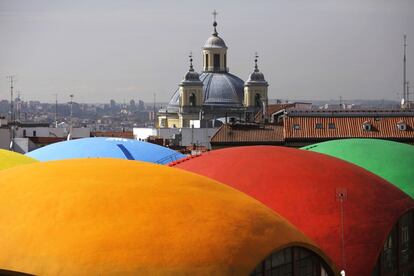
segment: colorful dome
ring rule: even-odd
[[[399,217],[414,206],[414,200],[381,178],[357,166],[326,155],[290,148],[266,146],[247,147],[229,148],[210,152],[195,158],[175,162],[175,167],[204,175],[233,187],[257,199],[287,219],[306,235],[315,241],[340,269],[345,268],[347,275],[371,275],[377,260],[388,234]],[[344,251],[342,251],[341,226],[341,198],[343,201]],[[343,258],[347,261],[344,265]]]
[[[153,163],[164,164],[183,158],[185,155],[164,147],[154,144],[136,140],[120,138],[113,138],[97,137],[95,138],[85,138],[61,142],[51,144],[28,153],[26,155],[41,161],[58,160],[76,158],[118,158],[123,159],[144,161]]]
[[[0,170],[26,164],[28,164],[36,162],[37,161],[33,159],[22,154],[6,150],[0,149]]]
[[[51,162],[43,162],[11,169],[0,172],[1,183],[0,188],[0,269],[42,275],[247,275],[272,251],[290,246],[301,246],[322,254],[305,236],[284,219],[252,198],[227,186],[204,177],[164,166],[146,163],[112,159],[76,159]]]
[[[319,143],[302,148],[306,150],[322,153],[350,162],[363,168],[385,179],[399,188],[414,198],[414,146],[390,141],[375,139],[342,139]]]

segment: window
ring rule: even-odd
[[[293,129],[296,130],[300,130],[300,125],[298,124],[293,124]]]
[[[226,54],[224,54],[224,64],[225,70],[227,66],[226,55]]]
[[[256,93],[255,96],[255,107],[261,107],[262,105],[261,97],[259,93]]]
[[[321,123],[316,123],[315,128],[318,129],[323,129],[323,124]]]
[[[407,126],[405,122],[398,122],[397,125],[398,130],[402,131],[406,131],[407,130]]]
[[[23,132],[23,137],[26,137],[27,133],[26,135],[26,129],[24,129]]]
[[[289,247],[273,253],[259,264],[250,275],[252,276],[271,275],[284,275],[295,276],[304,275],[308,276],[333,275],[333,273],[321,257],[313,252],[301,247]]]
[[[371,123],[367,122],[364,122],[362,126],[363,130],[366,131],[371,131],[372,127]]]
[[[394,226],[386,240],[379,258],[372,274],[374,276],[403,275],[413,275],[414,269],[414,212],[411,211],[403,215]]]
[[[190,106],[196,106],[196,98],[195,93],[191,93],[189,97],[189,100]]]
[[[208,70],[209,64],[209,56],[207,53],[205,56],[205,64],[206,70]]]
[[[34,129],[33,134],[33,135],[31,136],[36,137],[36,129],[35,131]]]
[[[336,127],[334,123],[329,123],[328,126],[329,129],[335,129]]]
[[[220,68],[220,55],[218,54],[214,54],[214,65],[213,65],[215,70],[219,70]]]

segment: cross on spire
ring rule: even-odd
[[[218,13],[214,8],[214,12],[213,10],[212,14],[214,18],[214,22],[216,22],[216,17],[218,14]]]
[[[218,35],[216,28],[217,24],[216,19],[217,14],[218,14],[216,10],[214,8],[214,11],[212,13],[214,19],[213,24],[214,30],[213,35],[216,36]]]
[[[257,61],[258,61],[258,57],[259,57],[257,52],[255,52],[255,60],[254,58],[255,64],[255,70],[258,70]]]

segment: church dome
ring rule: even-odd
[[[186,85],[202,85],[202,82],[200,81],[199,74],[194,70],[192,62],[193,61],[192,54],[190,54],[190,66],[189,70],[185,75],[181,83],[180,84],[181,86]]]
[[[227,47],[223,39],[217,35],[215,35],[213,34],[212,36],[208,38],[203,47],[204,49],[217,48],[223,48],[227,49]]]
[[[242,106],[243,102],[244,92],[244,83],[241,79],[236,76],[229,73],[222,73],[204,72],[200,75],[200,79],[203,84],[203,92],[204,98],[203,105],[210,105],[227,106],[238,107]],[[177,89],[174,94],[169,103],[168,107],[175,107],[179,105],[179,89]]]
[[[204,49],[218,48],[222,48],[227,49],[227,47],[224,41],[221,37],[218,36],[218,33],[216,27],[217,27],[217,23],[214,19],[213,28],[214,26],[214,32],[213,30],[212,36],[209,37],[204,45]]]
[[[259,71],[257,64],[257,59],[258,57],[256,53],[255,62],[255,68],[253,72],[249,75],[248,79],[245,84],[245,85],[249,86],[250,85],[259,85],[264,86],[262,85],[268,86],[268,84],[264,77],[264,75],[263,73]]]
[[[185,75],[183,81],[188,82],[200,82],[199,75],[198,73],[193,70],[192,71],[188,71]]]

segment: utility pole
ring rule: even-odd
[[[57,128],[58,122],[57,116],[58,112],[58,95],[57,93],[53,94],[55,95],[55,117],[54,115],[55,119],[54,117],[55,121],[55,128]]]
[[[15,134],[14,121],[14,108],[13,97],[13,87],[15,79],[14,80],[14,75],[7,76],[10,82],[10,142],[9,149],[12,151],[14,151],[14,138]]]
[[[407,99],[407,95],[406,84],[407,86],[406,77],[406,45],[407,47],[406,40],[406,35],[403,36],[404,42],[404,46],[403,44],[404,49],[403,54],[403,98],[405,102]]]

